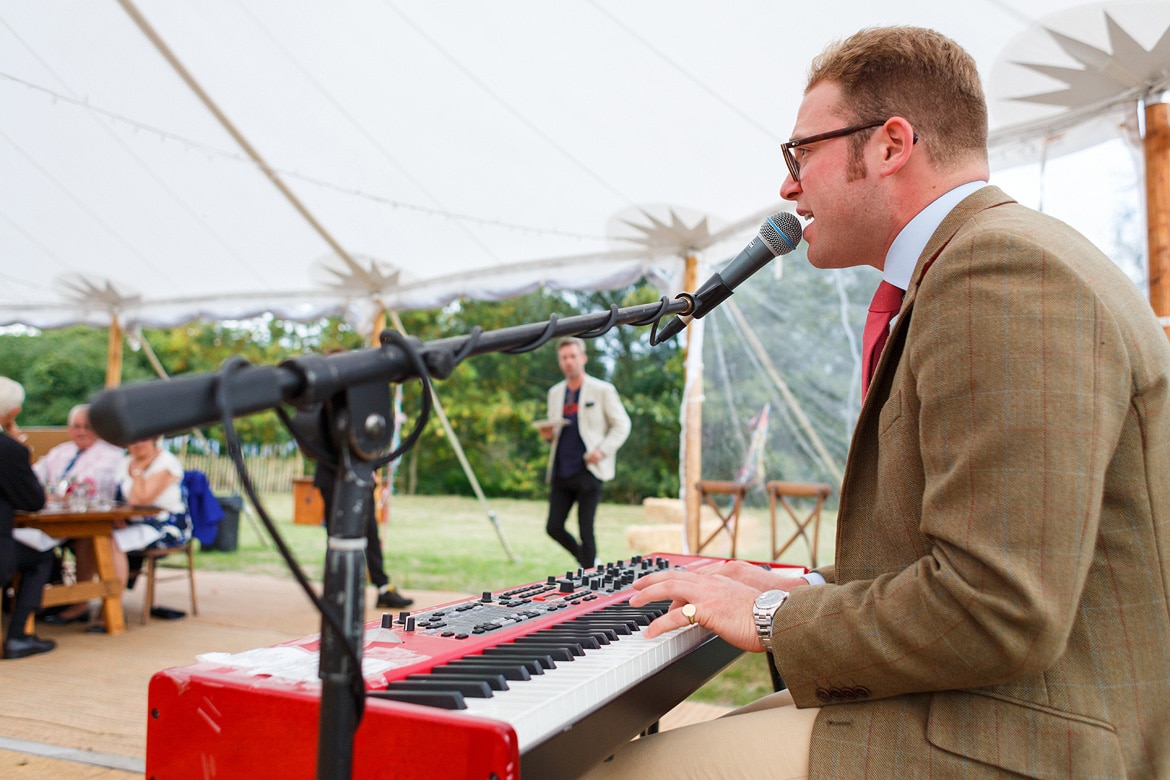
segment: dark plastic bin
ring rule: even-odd
[[[235,551],[238,547],[239,517],[240,513],[243,508],[243,501],[242,496],[235,494],[225,496],[215,496],[224,512],[224,516],[219,524],[216,538],[211,548],[218,551],[229,552]]]

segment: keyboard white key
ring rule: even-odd
[[[568,662],[557,662],[557,667],[526,681],[510,682],[508,691],[497,691],[491,699],[466,698],[467,709],[458,713],[508,722],[516,732],[522,753],[615,698],[639,682],[694,649],[712,634],[707,629],[696,625],[686,626],[648,640],[641,629]]]

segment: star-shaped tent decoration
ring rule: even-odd
[[[402,270],[389,263],[366,257],[353,257],[356,267],[344,262],[343,268],[331,262],[332,257],[320,261],[316,264],[322,285],[328,289],[349,296],[361,297],[390,292],[399,285]]]
[[[1149,51],[1143,47],[1106,12],[1105,17],[1111,51],[1101,49],[1046,27],[1046,31],[1065,53],[1084,66],[1080,69],[1040,64],[1018,62],[1021,66],[1063,82],[1067,87],[1056,91],[1014,98],[1014,100],[1051,105],[1071,109],[1079,109],[1120,100],[1137,98],[1165,86],[1170,74],[1170,26]]]
[[[98,279],[80,275],[70,275],[58,279],[56,285],[67,300],[85,309],[98,309],[116,313],[140,305],[142,301],[142,295],[120,291],[110,279]]]
[[[621,222],[637,231],[640,235],[623,239],[643,247],[649,252],[656,254],[665,252],[682,256],[694,253],[710,245],[712,238],[708,225],[708,219],[705,215],[700,217],[689,227],[673,208],[669,210],[670,223],[659,219],[646,210],[641,210],[641,216],[645,218],[645,223],[622,218]]]

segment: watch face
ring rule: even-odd
[[[768,609],[776,607],[784,601],[788,596],[787,592],[780,590],[771,590],[763,593],[758,596],[755,603],[758,608],[763,609]]]

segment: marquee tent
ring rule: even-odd
[[[828,42],[870,25],[911,24],[938,28],[972,51],[985,78],[991,103],[993,183],[1011,180],[1013,166],[1029,164],[1033,172],[1006,189],[1106,242],[1120,205],[1138,223],[1145,212],[1141,157],[1103,165],[1088,151],[1064,174],[1053,160],[1117,138],[1137,145],[1147,104],[1159,102],[1170,81],[1170,1],[1083,4],[1080,0],[893,0],[880,4],[849,0],[809,7],[767,0],[700,0],[424,1],[412,0],[211,0],[199,3],[164,0],[0,0],[0,324],[55,328],[77,323],[117,329],[269,315],[302,321],[340,312],[365,332],[382,312],[436,307],[461,298],[493,300],[538,289],[616,289],[646,276],[668,294],[733,255],[775,209],[785,169],[777,148],[791,131],[808,62]],[[766,399],[744,400],[723,344],[714,344],[720,394],[746,411],[772,402],[777,418],[768,452],[797,449],[803,475],[836,482],[838,454],[856,417],[855,381],[793,389],[760,349],[741,358],[775,385]],[[754,279],[709,321],[742,344],[770,343],[797,353],[800,322],[757,340],[737,307],[768,284]],[[854,336],[863,308],[839,276],[825,293],[828,310],[840,309],[841,350],[858,362]],[[694,326],[683,419],[689,436],[702,426],[692,411],[703,399],[702,328]],[[798,405],[800,397],[825,406],[818,417],[842,428],[827,446]],[[692,439],[685,449],[684,486],[698,477],[697,446]],[[805,353],[825,361],[824,348],[806,336]],[[1155,254],[1170,266],[1170,239]],[[734,409],[719,429],[739,428]]]
[[[681,256],[697,253],[711,265],[733,255],[780,202],[777,193],[784,171],[777,147],[791,130],[807,62],[825,43],[867,25],[905,23],[936,27],[970,48],[994,90],[993,122],[1003,165],[1096,142],[1125,124],[1128,114],[1102,98],[1086,110],[1098,119],[1090,136],[1042,132],[1048,117],[1069,114],[1060,104],[1022,106],[1011,98],[1065,88],[1057,70],[1000,72],[1006,50],[1022,61],[1073,69],[1087,67],[1038,31],[1042,21],[1109,52],[1111,43],[1102,12],[1070,0],[973,0],[959,5],[910,0],[878,4],[847,0],[810,8],[769,0],[616,2],[600,0],[423,3],[409,0],[219,0],[179,3],[162,0],[2,0],[0,12],[0,323],[52,328],[75,323],[167,326],[198,318],[244,318],[262,313],[302,320],[340,311],[365,321],[377,310],[434,307],[463,296],[490,300],[538,288],[611,289],[647,275],[670,293],[680,289]],[[1164,2],[1108,4],[1140,49],[1153,50],[1168,15]],[[1012,134],[1025,121],[1034,131]]]

